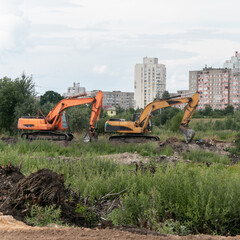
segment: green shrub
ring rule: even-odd
[[[59,225],[63,225],[62,221],[60,219],[61,210],[54,205],[43,207],[37,205],[33,205],[31,208],[31,210],[29,216],[26,217],[25,220],[28,224],[30,224],[34,226],[46,226],[52,223],[58,224]]]
[[[113,211],[111,217],[116,224],[131,224],[140,225],[144,220],[151,224],[150,228],[154,228],[160,223],[167,220],[174,219],[174,222],[178,222],[180,226],[187,226],[185,230],[194,233],[200,232],[203,233],[230,234],[234,235],[240,233],[239,221],[240,223],[240,190],[237,186],[239,185],[240,177],[239,171],[234,172],[219,165],[215,165],[211,167],[196,166],[192,166],[188,164],[180,164],[174,167],[168,166],[167,169],[160,167],[153,177],[149,178],[145,176],[135,176],[134,185],[131,181],[131,187],[128,193],[123,196],[122,201],[123,207]],[[154,217],[149,213],[155,213]]]

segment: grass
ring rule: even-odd
[[[5,145],[0,141],[0,165],[11,163],[16,166],[22,161],[22,172],[27,175],[42,168],[47,168],[64,175],[66,187],[70,184],[72,189],[83,197],[88,197],[93,202],[110,192],[117,193],[125,190],[121,197],[122,206],[112,212],[107,218],[112,219],[115,224],[132,224],[164,232],[183,234],[192,233],[233,234],[240,234],[240,190],[239,186],[240,178],[240,165],[228,166],[230,160],[224,156],[198,151],[194,151],[184,154],[184,158],[189,159],[199,164],[180,163],[176,165],[156,165],[156,171],[154,175],[149,172],[134,172],[130,166],[116,164],[110,159],[101,159],[100,155],[128,152],[132,153],[136,152],[143,156],[157,157],[161,154],[172,155],[172,149],[168,147],[159,153],[157,143],[153,142],[142,144],[109,144],[106,139],[100,138],[98,142],[87,144],[76,142],[64,147],[60,144],[41,141],[32,142],[20,141],[14,145]],[[205,162],[212,163],[210,167],[206,166]]]
[[[227,156],[223,156],[216,154],[212,152],[200,151],[189,151],[191,152],[186,152],[182,154],[185,160],[191,160],[192,162],[205,163],[219,163],[228,165],[231,163],[229,157]]]
[[[33,141],[35,142],[21,141],[12,147],[20,154],[29,154],[46,152],[50,156],[62,155],[65,156],[78,156],[76,157],[84,156],[107,155],[107,154],[122,153],[127,152],[132,153],[136,152],[143,156],[153,156],[158,154],[157,147],[157,142],[150,142],[142,144],[136,144],[132,143],[128,144],[119,144],[109,143],[106,138],[102,138],[99,141],[91,142],[91,144],[83,144],[80,140],[68,146],[64,146],[60,144],[56,143],[50,143],[46,141]],[[1,150],[1,143],[0,148]]]

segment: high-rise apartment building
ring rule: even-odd
[[[158,58],[152,58],[144,57],[143,59],[143,63],[141,64],[137,64],[135,65],[134,88],[134,108],[143,108],[149,103],[153,101],[156,97],[160,98],[165,90],[166,90],[166,69],[165,65],[161,64],[158,64]]]
[[[115,107],[119,106],[124,109],[134,108],[134,93],[132,92],[111,91],[110,91],[103,91],[103,101],[102,103],[103,107],[108,106],[115,106]],[[93,90],[95,91],[87,92],[89,96],[94,96],[97,94],[98,90]]]
[[[230,86],[230,101],[231,105],[233,105],[235,109],[240,107],[240,54],[236,51],[234,56],[231,57],[231,60],[226,60],[223,66],[225,68],[231,69],[232,71],[232,75],[231,79],[232,79]]]
[[[199,71],[189,71],[189,91],[192,92],[198,91],[200,94],[198,109],[204,109],[209,104],[213,109],[217,109],[221,110],[225,109],[228,105],[232,105],[236,108],[239,107],[239,98],[240,94],[239,89],[240,78],[239,77],[239,73],[233,73],[232,69],[224,68],[210,68],[206,67]]]

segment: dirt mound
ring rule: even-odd
[[[209,151],[222,155],[230,155],[228,151],[227,152],[227,148],[232,146],[232,143],[222,142],[224,141],[218,141],[214,139],[200,139],[195,142],[188,143],[188,144],[174,137],[170,138],[169,138],[164,141],[159,142],[159,149],[160,151],[164,149],[164,148],[168,146],[172,147],[173,151],[177,153],[187,152],[191,150],[199,150]]]
[[[18,221],[11,216],[5,215],[3,216],[1,212],[0,215],[0,230],[5,229],[13,229],[11,228],[17,229],[21,228],[22,229],[28,229],[31,227],[29,226],[24,223],[20,221]]]
[[[144,157],[138,154],[137,152],[133,153],[125,152],[126,153],[112,154],[100,156],[98,156],[102,159],[110,159],[114,161],[116,163],[121,164],[125,164],[129,165],[141,162],[145,162],[143,163],[149,162],[149,157]]]
[[[68,202],[69,194],[69,190],[65,188],[63,176],[53,172],[47,169],[42,169],[32,174],[27,177],[25,177],[19,173],[19,169],[12,166],[6,167],[1,167],[0,175],[0,179],[4,178],[10,172],[13,177],[8,179],[4,185],[0,190],[0,196],[4,195],[3,203],[0,206],[0,211],[4,214],[11,215],[20,221],[24,221],[25,216],[30,212],[31,206],[37,204],[44,207],[55,204],[55,206],[61,208],[61,219],[66,223],[79,226],[86,226],[87,224],[84,218],[79,214],[75,212],[76,205],[80,200],[76,198],[76,201]]]
[[[20,171],[20,167],[22,166],[16,167],[15,167],[11,165],[6,165],[8,166],[0,166],[0,205],[1,207],[1,203],[3,203],[6,199],[15,184],[16,185],[22,178],[23,180],[24,176]]]
[[[169,138],[164,141],[160,141],[159,144],[159,151],[163,150],[165,147],[170,146],[173,150],[175,152],[179,154],[182,152],[190,151],[189,150],[189,144],[187,144],[174,137],[170,137],[172,138]]]

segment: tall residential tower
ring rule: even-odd
[[[145,57],[142,64],[136,64],[135,67],[134,95],[134,105],[135,109],[138,108],[144,108],[146,105],[154,100],[155,97],[160,98],[165,90],[166,90],[166,69],[165,65],[161,64],[158,64],[158,58],[151,58]]]

